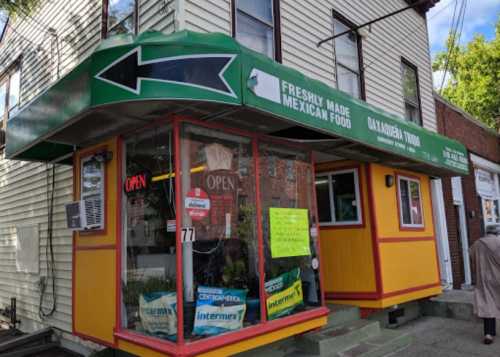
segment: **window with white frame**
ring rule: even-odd
[[[420,228],[424,226],[423,218],[422,203],[420,181],[409,177],[399,176],[398,179],[398,195],[400,220],[402,227],[415,228]]]
[[[136,9],[137,5],[135,0],[105,0],[104,4],[106,12],[105,13],[107,17],[105,20],[106,30],[105,37],[119,34],[130,33],[136,33],[136,21],[137,23]]]
[[[476,190],[481,198],[483,218],[485,227],[491,225],[496,225],[500,224],[500,196],[499,179],[498,174],[482,169],[475,169],[476,182]]]
[[[401,74],[402,78],[403,94],[405,109],[405,120],[421,125],[421,118],[420,99],[418,77],[417,67],[407,61],[403,59],[401,63]]]
[[[357,225],[362,224],[361,206],[358,168],[353,168],[316,175],[316,188],[319,220],[322,225]]]
[[[275,44],[275,25],[274,0],[233,0],[235,3],[235,31],[234,35],[237,41],[250,48],[256,51],[266,55],[271,58],[275,58],[276,47]]]
[[[356,98],[361,98],[362,94],[361,90],[362,86],[361,79],[361,66],[359,48],[360,50],[360,40],[359,35],[354,30],[334,39],[335,58],[337,85],[338,89]],[[341,19],[339,15],[334,14],[333,23],[333,31],[334,35],[342,33],[353,27],[352,24],[347,23]]]

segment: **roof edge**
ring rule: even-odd
[[[452,103],[435,91],[433,91],[434,98],[447,106],[456,112],[460,114],[465,118],[477,126],[487,131],[498,138],[500,138],[500,133],[497,132],[492,128],[488,126],[478,119],[474,117],[461,108]]]

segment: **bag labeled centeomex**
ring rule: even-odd
[[[172,338],[177,332],[177,314],[176,310],[177,300],[175,292],[153,292],[155,293],[143,294],[140,295],[139,304],[139,313],[142,325],[145,331],[155,336]]]
[[[196,305],[196,309],[193,333],[195,335],[215,335],[226,332],[241,329],[243,326],[243,322],[246,310],[246,300],[247,290],[237,289],[217,288],[200,286],[198,289],[198,295]]]
[[[266,300],[268,319],[271,320],[290,314],[296,308],[303,305],[303,301],[302,282],[300,278],[300,268],[296,268],[288,272],[283,274],[265,283],[265,289],[268,296]]]

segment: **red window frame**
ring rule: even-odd
[[[396,183],[397,185],[396,196],[398,211],[398,217],[399,227],[401,231],[425,231],[425,219],[423,203],[422,190],[422,183],[420,178],[415,176],[409,175],[402,173],[396,173]],[[420,210],[422,217],[422,224],[415,225],[413,224],[406,224],[403,222],[401,202],[401,197],[400,180],[402,179],[408,181],[417,182],[419,186],[419,196]]]
[[[247,339],[251,338],[327,315],[329,311],[325,305],[325,298],[323,288],[323,273],[321,263],[319,268],[321,303],[319,307],[275,320],[268,321],[265,309],[265,304],[261,304],[261,322],[234,332],[205,338],[201,340],[190,342],[185,342],[183,327],[183,309],[179,309],[177,313],[177,342],[172,342],[140,334],[122,327],[121,306],[122,294],[121,290],[122,230],[122,194],[121,189],[117,199],[117,242],[116,259],[117,265],[116,280],[116,316],[117,326],[114,331],[115,341],[119,339],[149,348],[162,353],[190,355],[194,355],[212,350]],[[273,143],[298,148],[304,151],[304,146],[287,142],[283,140],[256,133],[252,133],[214,123],[209,123],[185,116],[174,116],[169,120],[162,120],[165,125],[172,125],[174,136],[175,176],[180,178],[180,132],[182,123],[188,123],[207,128],[220,130],[225,132],[247,137],[251,139],[255,172],[256,212],[261,212],[259,173],[259,154],[258,150],[260,142]],[[266,297],[264,287],[264,263],[262,218],[261,214],[256,214],[257,222],[258,239],[260,299],[264,302]],[[176,275],[177,302],[178,306],[184,306],[183,287],[182,254],[177,254],[176,261],[177,270]],[[314,223],[319,231],[315,185],[315,173],[312,152],[308,149],[308,156],[312,169],[311,189],[313,190],[312,207],[315,219]],[[123,187],[123,135],[118,138],[118,176],[117,187]],[[182,252],[181,233],[181,221],[176,219],[176,252]],[[181,195],[176,194],[176,212],[181,212],[182,208]],[[176,180],[175,185],[176,192],[182,192],[182,180]],[[316,241],[316,248],[321,262],[320,237]],[[141,131],[159,123],[155,122],[148,126],[134,131]]]

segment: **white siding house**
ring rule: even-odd
[[[47,325],[60,329],[68,341],[79,342],[72,334],[72,234],[66,227],[64,205],[72,200],[73,186],[71,166],[58,166],[56,172],[56,185],[53,224],[53,239],[56,273],[57,309],[53,316],[43,321],[39,316],[40,278],[47,276],[46,259],[48,209],[47,200],[50,165],[6,160],[0,153],[0,309],[9,304],[11,296],[17,298],[18,314],[22,321],[21,329],[31,330]],[[0,40],[0,84],[3,74],[18,60],[21,70],[21,85],[20,106],[25,105],[88,56],[99,43],[102,35],[103,2],[99,0],[46,0],[30,17],[21,15],[10,19],[4,35]],[[372,26],[367,36],[362,38],[366,102],[401,117],[405,115],[401,74],[401,59],[405,58],[418,68],[423,126],[433,131],[437,131],[431,77],[431,66],[428,45],[426,18],[414,10],[410,10]],[[282,63],[331,86],[336,87],[334,47],[331,41],[318,48],[317,42],[333,34],[332,8],[357,25],[406,6],[408,2],[401,0],[320,0],[280,0],[280,10]],[[230,0],[139,0],[137,6],[139,32],[153,29],[169,33],[184,29],[203,32],[220,32],[233,35],[232,4]],[[16,267],[17,227],[34,225],[39,233],[39,261],[39,273],[18,272]],[[46,307],[51,304],[49,288],[48,297]]]

